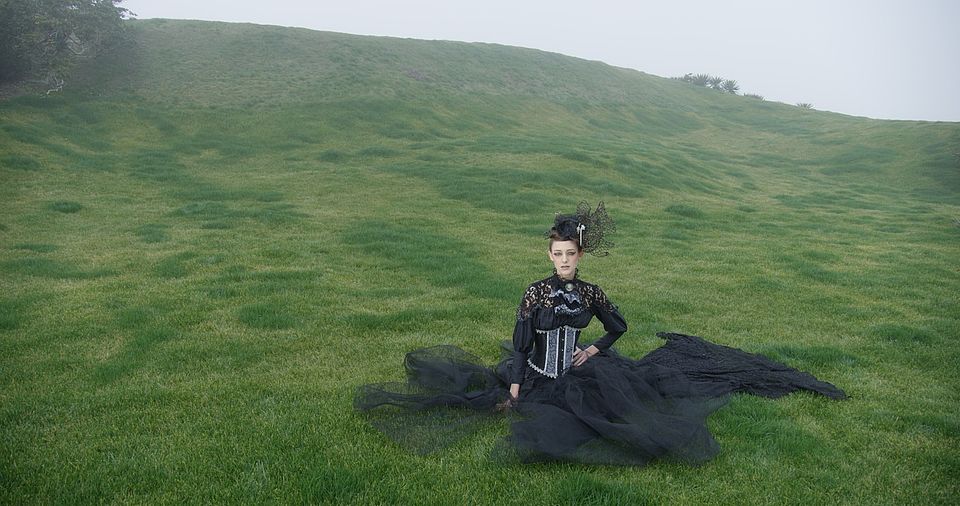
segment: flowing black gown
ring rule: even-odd
[[[519,402],[511,411],[511,433],[494,449],[496,458],[526,462],[556,460],[607,464],[642,465],[656,458],[673,458],[696,465],[712,458],[720,449],[704,423],[709,414],[724,405],[730,393],[741,392],[775,398],[797,390],[806,390],[837,399],[845,398],[843,391],[810,375],[764,357],[708,342],[699,337],[670,333],[657,333],[668,342],[637,361],[619,354],[610,347],[627,329],[625,320],[599,287],[577,279],[568,282],[554,276],[531,284],[519,305],[511,350],[496,367],[485,367],[478,358],[456,347],[445,345],[416,350],[406,355],[407,382],[364,385],[358,390],[354,406],[385,434],[414,452],[426,453],[448,445],[482,428],[490,418],[503,418],[495,407],[508,397],[510,383],[521,383]],[[590,345],[579,341],[580,332],[595,316],[603,323],[606,334],[592,344],[601,351],[579,367],[571,367],[574,347],[586,348]]]

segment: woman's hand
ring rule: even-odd
[[[518,398],[512,394],[508,394],[507,399],[497,404],[495,408],[497,412],[506,412],[515,407],[518,402]]]
[[[578,367],[585,363],[588,359],[594,355],[599,352],[599,349],[592,345],[587,348],[583,349],[577,348],[574,353],[573,358],[573,366]]]
[[[495,409],[500,412],[505,412],[515,407],[519,401],[519,393],[521,385],[517,383],[512,383],[509,389],[507,399],[497,404]]]

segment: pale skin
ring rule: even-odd
[[[575,241],[551,241],[547,252],[547,256],[553,264],[560,278],[566,280],[572,280],[575,276],[577,266],[584,253]],[[584,349],[576,348],[573,357],[573,367],[579,367],[600,350],[592,345]],[[521,384],[515,383],[510,385],[510,394],[513,399],[518,399]]]

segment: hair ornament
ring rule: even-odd
[[[554,232],[565,240],[573,240],[578,239],[578,243],[584,251],[595,256],[605,256],[609,254],[606,250],[614,245],[605,238],[615,231],[615,224],[607,212],[603,202],[599,202],[595,210],[591,210],[590,204],[582,200],[577,206],[576,213],[571,215],[557,214],[552,228],[545,234],[549,237]]]

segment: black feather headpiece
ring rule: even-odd
[[[555,232],[564,240],[572,240],[578,242],[583,250],[596,256],[604,256],[609,255],[607,249],[614,245],[606,238],[615,231],[615,225],[612,219],[607,213],[603,201],[599,202],[596,210],[591,211],[591,206],[585,201],[581,201],[577,207],[576,214],[569,215],[557,214],[552,228],[546,232],[547,238]]]

